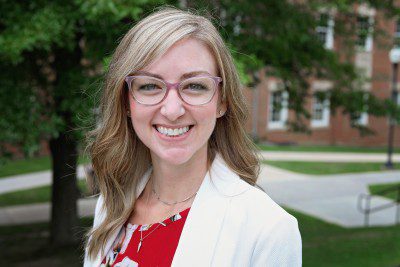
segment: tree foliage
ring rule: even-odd
[[[94,97],[99,89],[105,59],[109,57],[123,33],[144,13],[165,1],[158,0],[96,0],[12,1],[0,0],[0,81],[0,104],[1,108],[0,125],[0,146],[3,159],[7,152],[7,145],[16,145],[23,148],[25,155],[32,155],[37,148],[40,140],[48,140],[53,162],[53,179],[51,239],[55,245],[73,242],[77,215],[76,200],[79,194],[76,187],[76,168],[79,142],[82,138],[86,126],[93,124],[93,110],[96,102]]]
[[[25,155],[31,155],[37,150],[39,141],[48,139],[53,161],[53,221],[51,234],[56,243],[69,242],[76,215],[75,201],[77,197],[75,177],[78,146],[85,129],[93,120],[86,122],[83,118],[93,118],[93,109],[96,105],[96,95],[99,90],[104,67],[123,33],[138,19],[156,6],[166,2],[177,5],[176,1],[150,0],[54,0],[12,1],[0,0],[0,128],[0,152],[3,157],[7,151],[5,144],[13,144],[23,148]],[[295,1],[283,0],[257,0],[253,1],[235,0],[195,0],[186,1],[189,5],[208,10],[218,18],[221,32],[230,45],[241,73],[254,73],[262,67],[266,67],[269,75],[280,77],[289,95],[289,108],[296,110],[296,119],[290,123],[293,130],[305,130],[304,121],[311,116],[304,107],[304,100],[309,94],[310,76],[334,81],[334,86],[330,93],[332,111],[341,106],[346,113],[355,114],[364,108],[359,86],[360,77],[352,64],[340,59],[337,54],[324,48],[315,35],[315,28],[318,24],[318,19],[315,15],[322,8],[335,8],[341,16],[336,17],[335,35],[344,36],[349,48],[345,55],[351,58],[352,44],[350,36],[354,30],[354,4],[366,3],[392,17],[399,13],[391,1],[321,0]],[[369,107],[368,112],[378,115],[385,115],[384,106],[393,111],[397,108],[389,102],[385,103],[371,96],[368,100]],[[255,83],[257,75],[241,75],[246,83]],[[63,216],[71,217],[71,220],[64,220]]]
[[[2,15],[0,19],[0,73],[2,92],[0,102],[5,116],[1,116],[0,124],[5,131],[0,134],[0,139],[23,144],[27,139],[29,144],[24,146],[26,154],[32,154],[34,140],[38,140],[44,136],[48,138],[56,136],[60,132],[74,129],[64,121],[66,112],[72,114],[71,119],[74,126],[81,125],[81,119],[85,118],[93,105],[90,96],[98,90],[98,84],[94,84],[102,73],[102,61],[111,54],[121,36],[140,15],[161,2],[156,0],[136,0],[114,1],[105,0],[97,1],[92,0],[86,1],[82,0],[66,1],[61,0],[51,1],[9,1],[1,0],[0,5],[0,11]],[[79,134],[79,130],[73,132]]]
[[[221,31],[226,39],[238,53],[234,53],[240,67],[247,66],[244,71],[250,74],[244,81],[249,82],[260,66],[266,67],[268,76],[279,77],[282,81],[284,89],[289,93],[289,109],[294,110],[296,115],[295,119],[289,122],[290,129],[297,131],[309,131],[305,123],[310,117],[310,113],[304,105],[306,98],[310,96],[310,81],[314,78],[333,82],[333,86],[326,97],[330,98],[330,106],[333,114],[340,107],[344,113],[350,114],[352,125],[365,134],[371,133],[370,129],[357,125],[355,118],[364,111],[377,116],[387,115],[390,105],[395,113],[395,109],[389,102],[378,99],[373,95],[362,90],[362,84],[367,80],[360,73],[353,63],[354,54],[357,49],[355,36],[357,16],[356,5],[364,5],[374,8],[388,19],[395,17],[399,14],[399,9],[394,6],[393,1],[369,0],[311,0],[305,1],[271,0],[240,1],[228,0],[213,1],[209,0],[199,0],[190,2],[192,7],[204,7],[221,25]],[[334,37],[341,40],[340,55],[335,51],[326,49],[316,34],[316,29],[320,22],[319,14],[332,11],[335,13]],[[374,24],[374,32],[376,40],[388,46],[392,46],[392,40],[378,26]],[[366,111],[365,106],[370,106]]]

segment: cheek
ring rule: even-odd
[[[133,99],[131,95],[129,95],[128,100],[128,107],[131,113],[132,112],[136,109],[137,104],[134,99]]]
[[[131,115],[131,122],[134,129],[137,134],[140,135],[140,132],[144,130],[145,129],[144,125],[149,123],[148,122],[150,121],[151,113],[148,109],[144,109],[143,106],[139,105],[133,100],[130,98],[129,104],[129,108]]]
[[[202,110],[198,110],[197,114],[196,119],[199,124],[206,125],[213,128],[216,122],[216,109],[217,111],[216,103],[210,103],[211,105],[206,107],[202,107]]]

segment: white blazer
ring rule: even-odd
[[[302,265],[301,238],[296,219],[280,207],[262,191],[246,183],[236,174],[230,170],[222,158],[217,155],[209,171],[206,175],[194,200],[183,228],[179,242],[171,266],[219,266],[263,266],[296,267]],[[103,199],[100,195],[97,203],[93,227],[97,227],[106,216],[102,209]],[[100,252],[95,259],[91,262],[85,254],[84,267],[94,266],[98,267],[103,259],[105,253]],[[137,191],[139,196],[149,178],[150,170],[141,179]],[[119,227],[105,245],[105,252],[110,249],[120,229]]]

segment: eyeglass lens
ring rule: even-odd
[[[216,84],[212,77],[192,77],[181,82],[178,87],[178,92],[183,100],[190,105],[201,105],[210,101],[213,96],[216,89]],[[131,91],[135,99],[140,103],[148,105],[152,105],[157,104],[163,100],[167,91],[167,85],[163,81],[156,78],[144,76],[139,76],[132,79],[130,86]]]

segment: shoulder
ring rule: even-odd
[[[242,187],[247,188],[243,193],[232,198],[232,207],[235,207],[237,216],[246,218],[246,228],[250,230],[254,237],[254,247],[251,266],[260,266],[268,262],[268,266],[301,266],[301,237],[296,218],[292,216],[271,199],[266,193],[259,189],[250,185],[243,181]]]
[[[264,192],[260,189],[245,182],[242,179],[239,183],[243,193],[239,194],[232,198],[232,204],[236,207],[243,211],[248,216],[257,218],[254,223],[257,223],[264,226],[265,225],[272,228],[276,225],[286,222],[289,224],[297,223],[297,220],[291,215],[287,212],[275,202]]]
[[[94,228],[101,224],[101,222],[105,219],[106,215],[106,209],[104,203],[104,199],[102,195],[100,193],[96,203],[94,218],[93,224],[93,228]]]
[[[230,169],[220,155],[217,154],[210,171],[213,183],[213,189],[219,194],[222,199],[228,197],[229,197],[231,203],[234,208],[236,216],[246,216],[250,218],[258,218],[253,222],[259,226],[265,225],[266,221],[268,226],[272,226],[283,221],[292,221],[296,222],[296,219],[288,213],[276,203],[264,192],[258,188],[249,184],[243,180],[235,173]]]
[[[302,246],[301,237],[296,218],[292,216],[270,198],[265,192],[242,181],[240,186],[247,189],[241,194],[231,198],[230,220],[239,220],[246,230],[246,235],[251,238],[252,247],[251,266],[301,266],[302,262]]]

